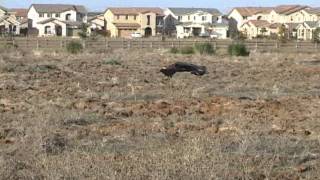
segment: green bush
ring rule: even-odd
[[[229,55],[234,56],[248,56],[250,53],[247,49],[245,45],[243,44],[231,44],[233,45],[229,45],[228,50]]]
[[[183,54],[194,54],[195,52],[193,47],[187,46],[186,47],[182,47],[180,50],[180,53]]]
[[[103,64],[110,65],[121,65],[121,63],[116,59],[111,58],[111,59],[104,60],[103,63]]]
[[[214,48],[210,43],[198,43],[197,45],[196,43],[194,47],[197,52],[201,54],[206,54],[210,55],[215,53]]]
[[[78,41],[72,41],[68,43],[66,47],[68,52],[74,54],[80,53],[83,49],[83,48],[82,44]]]
[[[170,53],[175,54],[179,53],[179,49],[175,47],[173,47],[170,49]]]

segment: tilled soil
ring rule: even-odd
[[[224,55],[209,56],[191,55],[174,55],[162,50],[119,50],[108,53],[72,55],[63,54],[7,52],[0,54],[0,176],[6,179],[268,179],[316,179],[320,175],[317,170],[320,166],[320,126],[319,122],[320,116],[320,73],[319,54],[309,54],[253,53],[248,57],[231,57]],[[171,79],[164,77],[159,71],[162,67],[178,61],[188,62],[207,66],[209,73],[201,77],[194,76],[189,73],[178,73]]]

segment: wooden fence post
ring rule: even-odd
[[[141,38],[140,43],[140,48],[141,50],[143,45],[142,44],[143,42]]]
[[[83,40],[82,44],[83,42],[83,49],[86,49],[86,40]]]
[[[39,49],[39,39],[37,39],[36,45],[38,46],[36,47],[38,51]]]
[[[63,39],[61,38],[60,44],[60,48],[63,49]]]

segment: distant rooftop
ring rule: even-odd
[[[153,7],[111,7],[107,9],[109,10],[114,14],[123,15],[127,14],[134,15],[138,15],[140,13],[154,12],[155,13],[158,15],[163,15],[163,10],[161,8]]]
[[[37,12],[44,13],[59,13],[70,10],[74,10],[81,13],[87,13],[87,11],[85,7],[81,5],[62,4],[32,4],[32,5],[36,10]]]
[[[199,11],[207,12],[208,13],[219,16],[219,15],[223,14],[217,9],[213,8],[184,8],[170,7],[172,8],[168,8],[171,12],[178,16],[179,16],[192,13]]]

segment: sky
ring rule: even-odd
[[[195,7],[216,8],[225,13],[232,9],[232,7],[246,6],[273,6],[283,4],[299,4],[308,5],[316,7],[320,7],[320,0],[253,0],[192,0],[0,0],[0,5],[9,8],[27,8],[33,3],[51,3],[74,4],[78,4],[85,5],[89,11],[104,11],[108,7],[122,7],[126,6],[147,7]]]

